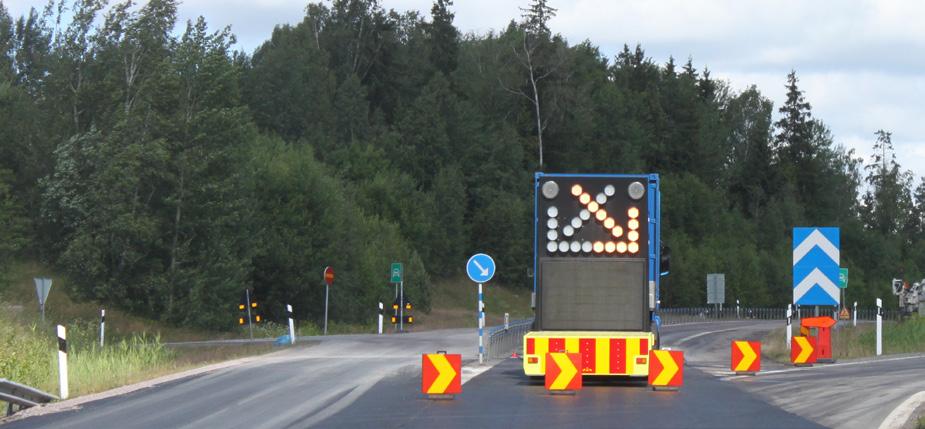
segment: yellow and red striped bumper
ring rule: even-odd
[[[581,371],[583,375],[615,375],[648,376],[648,354],[650,345],[654,343],[654,335],[648,332],[563,331],[540,331],[527,333],[524,337],[523,359],[524,373],[529,376],[545,376],[545,354],[551,352],[581,353],[582,357]]]

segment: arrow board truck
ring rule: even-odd
[[[535,225],[534,266],[535,320],[531,331],[524,338],[523,369],[527,376],[544,376],[546,372],[544,355],[549,352],[581,353],[581,374],[586,375],[617,375],[647,377],[649,370],[648,354],[651,348],[658,348],[658,318],[656,314],[659,290],[660,196],[658,175],[574,174],[552,174],[536,173],[535,178]]]

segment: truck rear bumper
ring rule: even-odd
[[[648,377],[648,354],[650,346],[654,343],[654,334],[649,332],[592,331],[534,331],[524,336],[523,361],[524,373],[529,376],[545,376],[546,353],[554,352],[582,353],[582,364],[580,370],[583,375],[596,376],[618,375]]]

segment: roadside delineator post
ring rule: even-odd
[[[287,310],[288,322],[290,338],[290,344],[295,344],[295,339],[294,322],[292,306],[287,303]]]
[[[67,354],[66,327],[57,324],[58,356],[59,381],[60,393],[60,397],[62,400],[67,399],[69,395],[68,390],[68,377]]]
[[[791,328],[792,320],[792,305],[788,304],[787,308],[786,317],[787,326],[786,327],[786,346],[789,351],[791,348],[792,326]]]
[[[853,311],[852,316],[853,314],[853,326],[856,327],[857,325],[857,301],[855,301],[853,305]]]
[[[878,297],[876,300],[877,309],[876,322],[876,355],[879,356],[882,354],[882,300]]]
[[[378,335],[382,335],[383,333],[383,313],[384,307],[382,302],[378,302]]]
[[[100,345],[101,349],[104,345],[105,325],[105,309],[101,309],[100,326]]]

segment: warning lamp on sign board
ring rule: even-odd
[[[638,252],[639,250],[639,244],[635,242],[630,242],[628,245],[628,250],[629,252],[634,254]]]
[[[251,308],[257,308],[258,305],[256,301],[252,302],[251,303]]]
[[[571,187],[571,193],[572,195],[577,197],[583,193],[583,189],[580,185],[576,184]]]
[[[627,245],[625,242],[621,241],[616,244],[616,248],[617,252],[621,254],[626,253],[627,249]]]
[[[600,207],[598,203],[594,201],[591,201],[587,206],[587,210],[591,213],[599,213]]]
[[[261,316],[258,314],[259,315],[255,315],[255,321],[256,323],[260,323],[262,320]]]
[[[629,229],[632,230],[638,230],[639,226],[639,221],[636,219],[630,219],[627,224]]]
[[[628,217],[631,219],[635,219],[639,217],[639,209],[635,207],[630,207],[628,210]]]
[[[405,303],[405,310],[409,310],[408,311],[412,310],[413,307],[411,302],[409,301]]]
[[[627,238],[632,242],[634,242],[638,241],[639,237],[639,235],[638,231],[633,230],[635,231],[631,231],[627,234]]]
[[[409,324],[409,325],[414,323],[414,319],[413,316],[409,315],[405,316],[404,317],[404,324]]]
[[[587,205],[590,203],[591,199],[590,195],[587,193],[582,193],[579,197],[579,202],[580,200],[581,204]]]
[[[244,325],[245,323],[245,319],[243,317],[239,317],[238,322],[239,320],[239,325]]]
[[[240,311],[244,311],[246,308],[245,304],[239,304],[238,308],[239,308]]]
[[[391,323],[393,324],[397,324],[398,322],[398,317],[396,316],[391,316]]]
[[[602,253],[604,250],[604,245],[601,241],[597,241],[593,243],[593,249],[594,253]]]

